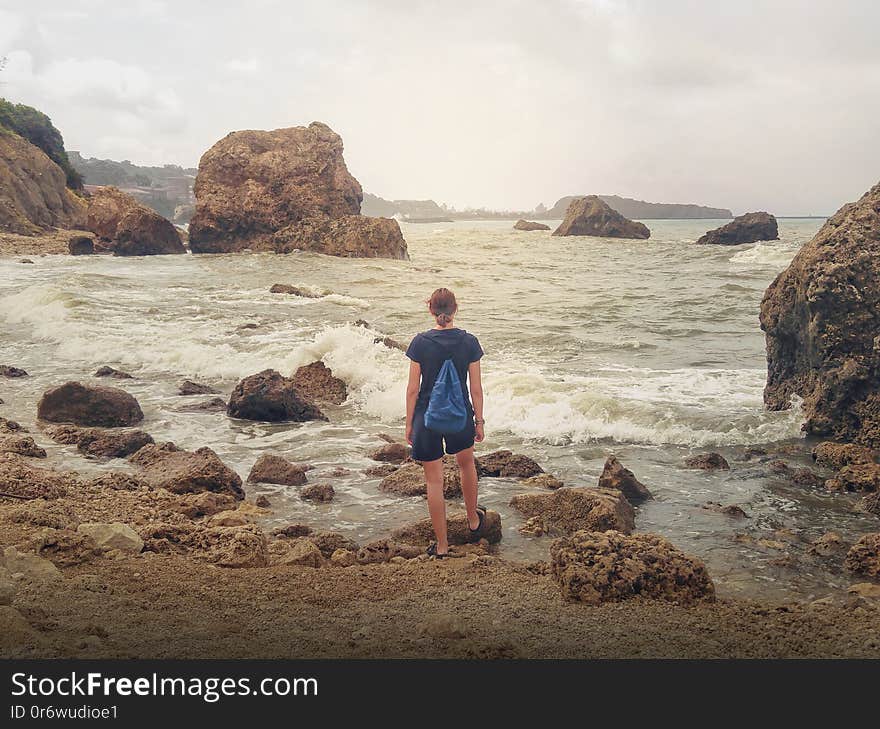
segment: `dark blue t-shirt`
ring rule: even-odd
[[[433,386],[444,362],[448,359],[452,359],[458,373],[468,411],[472,414],[473,410],[470,400],[468,388],[468,370],[470,363],[480,360],[484,353],[476,337],[462,329],[433,329],[417,334],[410,344],[405,355],[421,365],[421,382],[416,407],[417,412],[423,411],[427,406]]]

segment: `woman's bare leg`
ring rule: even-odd
[[[467,513],[468,522],[471,529],[476,529],[479,525],[479,518],[476,510],[478,498],[478,482],[473,447],[454,454],[460,471],[462,492]]]
[[[437,542],[437,552],[441,554],[448,552],[446,508],[443,484],[443,466],[442,459],[423,463],[424,470],[427,486],[427,496],[429,512]]]

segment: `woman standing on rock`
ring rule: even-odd
[[[428,554],[438,558],[446,557],[448,553],[446,510],[444,491],[443,454],[454,454],[460,471],[461,484],[472,542],[480,541],[486,510],[477,503],[477,476],[473,443],[484,440],[483,399],[480,362],[483,351],[476,336],[454,326],[454,317],[458,309],[455,295],[444,287],[434,291],[426,303],[437,324],[434,328],[416,335],[406,351],[407,358],[411,359],[406,398],[406,440],[412,447],[412,459],[423,464],[427,486],[428,507],[436,539],[428,548]]]

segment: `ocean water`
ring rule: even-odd
[[[16,257],[0,257],[1,362],[26,368],[31,377],[0,382],[0,414],[33,427],[40,392],[70,379],[90,380],[102,364],[128,370],[136,379],[108,382],[133,392],[145,410],[144,430],[186,448],[210,446],[244,478],[260,453],[270,451],[316,465],[309,480],[333,483],[338,498],[328,505],[307,504],[288,487],[253,486],[249,493],[266,493],[274,507],[266,526],[300,521],[342,531],[361,541],[386,536],[396,525],[426,515],[424,500],[392,497],[377,490],[378,480],[362,475],[380,433],[403,434],[403,404],[407,362],[402,352],[373,343],[380,333],[407,343],[414,333],[432,326],[423,301],[438,285],[454,289],[461,304],[457,323],[478,336],[487,355],[483,359],[487,439],[477,452],[503,447],[528,453],[569,485],[595,485],[607,454],[615,453],[657,497],[637,510],[637,530],[658,532],[706,561],[720,593],[807,599],[850,583],[836,560],[818,561],[806,554],[806,543],[829,529],[851,538],[866,530],[867,517],[852,511],[852,498],[794,486],[744,451],[753,444],[782,446],[793,466],[810,464],[798,408],[775,414],[762,409],[765,357],[757,311],[765,288],[821,224],[821,220],[780,220],[780,241],[733,247],[695,246],[695,239],[722,221],[646,221],[653,233],[649,242],[566,237],[512,230],[512,221],[403,225],[411,261],[337,259],[311,254],[148,257],[144,259],[32,255],[35,265],[19,264]],[[185,377],[212,384],[227,397],[237,379],[269,367],[286,374],[318,358],[348,385],[349,398],[342,406],[325,408],[331,422],[277,425],[232,421],[222,413],[180,413],[181,407],[207,398],[177,396],[177,386]],[[507,503],[523,487],[512,480],[483,479],[480,500],[502,512],[505,528],[501,553],[513,559],[546,559],[549,539],[523,537],[516,529],[523,522]],[[88,472],[127,467],[124,462],[88,460],[42,437],[53,464]],[[729,472],[707,473],[682,468],[688,454],[717,449],[732,463]],[[706,501],[740,504],[752,518],[738,520],[701,508]],[[317,299],[269,294],[272,283],[300,284],[321,295]],[[758,538],[785,543],[785,548],[760,545]],[[358,318],[369,322],[371,330],[353,325]]]

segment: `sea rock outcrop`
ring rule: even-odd
[[[876,463],[877,452],[870,448],[852,443],[836,443],[832,441],[825,441],[816,445],[812,451],[813,460],[819,465],[838,470],[848,465]]]
[[[844,466],[830,479],[825,482],[826,488],[833,491],[866,492],[873,492],[880,491],[880,464],[872,463],[858,463]]]
[[[410,459],[410,447],[405,443],[396,442],[386,443],[386,444],[371,452],[370,457],[373,460],[386,463],[395,464],[402,464]]]
[[[530,534],[565,535],[580,530],[598,531],[615,530],[628,535],[635,527],[635,513],[632,506],[620,491],[594,488],[564,487],[548,493],[532,493],[516,494],[509,503],[530,520]]]
[[[276,454],[264,453],[257,459],[248,476],[247,481],[251,483],[264,483],[297,486],[307,483],[306,470],[302,465],[290,461]]]
[[[327,420],[326,416],[298,390],[293,379],[284,377],[275,370],[269,369],[243,379],[235,386],[227,407],[227,414],[231,417],[255,421],[278,422],[288,421],[301,422],[312,420]]]
[[[69,254],[74,256],[85,255],[91,255],[95,253],[95,244],[93,238],[89,236],[74,236],[69,239],[68,244],[68,248]]]
[[[257,567],[266,567],[269,563],[269,553],[267,540],[265,535],[256,525],[204,527],[196,524],[190,525],[161,523],[152,525],[142,532],[146,551],[184,554],[194,559],[211,563],[230,568]]]
[[[209,491],[231,495],[238,499],[244,499],[241,479],[232,469],[225,465],[213,450],[204,446],[192,452],[179,449],[172,442],[160,445],[152,444],[144,447],[129,458],[130,462],[141,469],[139,476],[153,488],[163,488],[174,493],[181,494]]]
[[[134,197],[110,185],[96,189],[89,197],[87,228],[99,237],[104,248],[119,256],[137,256],[175,254],[184,254],[185,250],[179,233],[172,223],[153,210],[138,202]]]
[[[729,462],[720,454],[716,452],[707,453],[698,454],[685,458],[685,466],[690,469],[701,470],[730,470]]]
[[[603,470],[598,483],[598,488],[620,491],[632,505],[654,498],[648,488],[635,477],[632,471],[622,465],[614,455],[607,457]]]
[[[514,229],[524,231],[547,231],[551,229],[547,224],[520,219],[513,225]]]
[[[644,224],[629,220],[611,208],[597,196],[591,195],[573,200],[566,211],[565,219],[553,233],[554,236],[585,236],[642,239],[649,239],[650,231]]]
[[[82,428],[70,425],[61,425],[47,430],[52,439],[59,443],[75,445],[81,453],[94,456],[112,458],[119,458],[126,457],[136,452],[146,445],[154,442],[152,436],[142,430],[117,429]]]
[[[870,577],[876,579],[880,578],[880,533],[871,533],[863,536],[851,547],[846,556],[844,563],[846,569],[856,574]]]
[[[86,219],[86,204],[66,186],[65,172],[39,148],[16,134],[3,130],[0,134],[0,230],[23,235],[37,235],[52,227],[79,229],[84,227]]]
[[[764,393],[765,405],[772,410],[788,409],[793,395],[803,398],[804,428],[808,433],[880,448],[880,183],[856,202],[843,206],[797,254],[787,269],[780,274],[766,291],[761,305],[760,322],[766,334],[768,377]]]
[[[614,530],[602,532],[578,531],[570,536],[556,539],[550,547],[552,574],[566,599],[594,605],[604,602],[615,602],[637,597],[669,601],[685,605],[715,601],[714,585],[702,561],[683,553],[662,537],[651,534],[626,535]]]
[[[542,467],[530,457],[520,454],[516,454],[508,450],[499,450],[480,456],[477,460],[477,471],[479,476],[484,477],[529,478],[540,474],[544,472]]]
[[[764,241],[776,240],[779,238],[777,221],[773,215],[763,211],[747,213],[737,217],[732,221],[716,229],[710,230],[697,240],[696,244],[738,245]]]
[[[435,539],[432,524],[430,518],[426,518],[412,524],[406,525],[395,530],[392,534],[394,540],[408,544],[425,546]],[[470,540],[470,530],[465,511],[450,513],[447,517],[447,537],[450,544],[457,545],[467,544]],[[481,538],[485,538],[491,545],[502,540],[501,515],[493,510],[488,510],[484,518],[484,524]]]
[[[38,404],[37,415],[40,420],[57,423],[70,423],[81,426],[94,427],[122,427],[135,425],[143,420],[143,413],[136,399],[124,390],[110,387],[85,385],[78,382],[68,382],[62,385],[46,391],[42,396]]]
[[[332,371],[320,360],[298,368],[292,378],[294,386],[298,392],[306,398],[315,402],[322,402],[340,406],[348,396],[346,383],[333,375]]]
[[[318,502],[329,502],[333,500],[335,496],[335,489],[330,483],[319,483],[306,486],[300,491],[300,497],[304,500]]]
[[[423,468],[419,463],[411,462],[403,465],[393,472],[383,478],[379,485],[380,490],[402,496],[418,496],[427,494],[427,485],[425,481]],[[443,482],[444,494],[446,498],[454,498],[461,495],[460,471],[454,457],[446,455],[443,459]]]
[[[307,127],[293,127],[267,131],[249,130],[232,132],[212,146],[201,158],[195,186],[196,208],[189,227],[190,248],[195,253],[230,253],[248,249],[277,251],[308,250],[334,255],[406,258],[406,246],[397,222],[391,219],[367,218],[359,215],[363,194],[360,184],[349,172],[344,162],[342,138],[325,124],[314,122]]]

